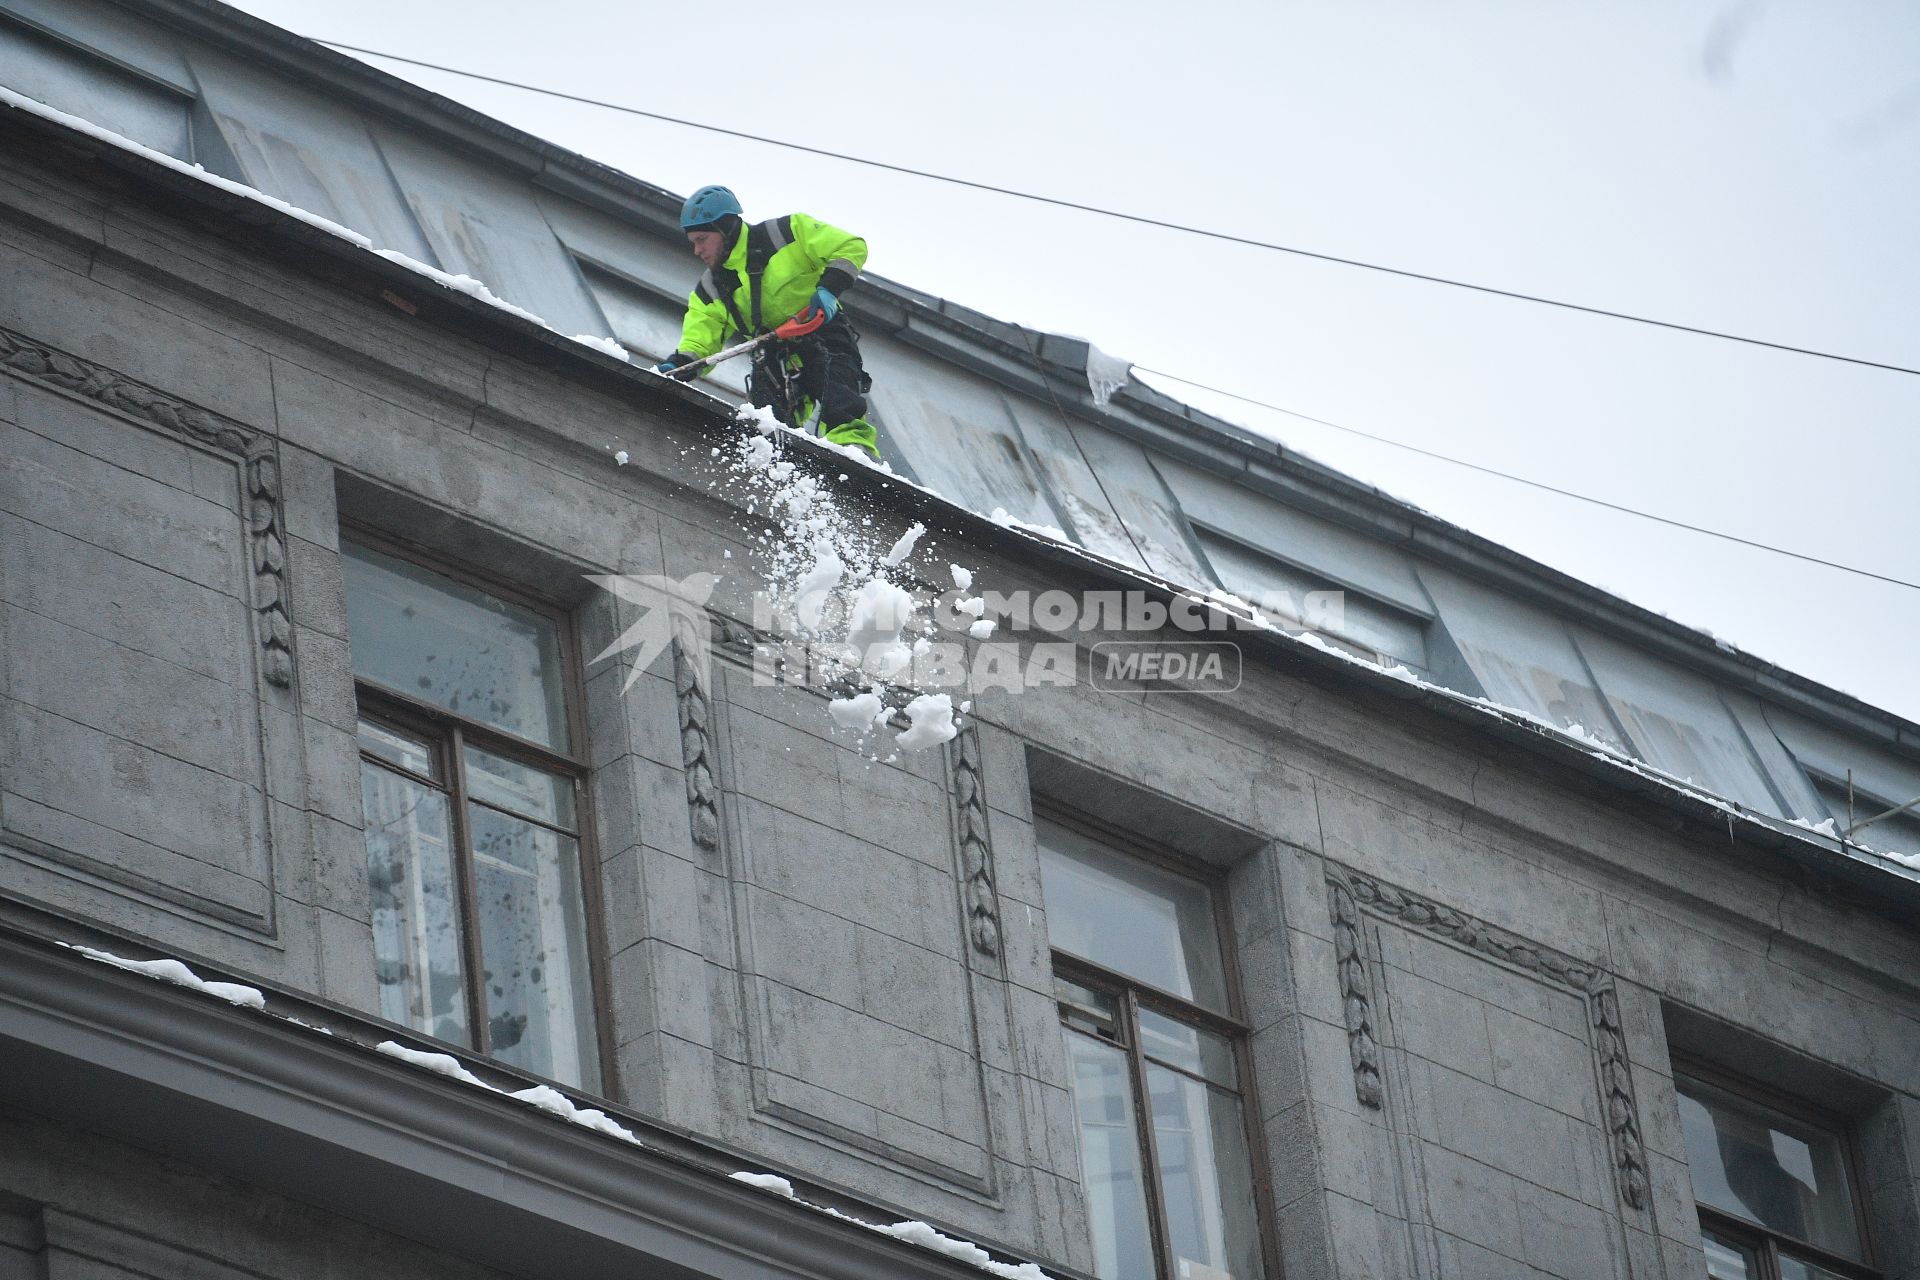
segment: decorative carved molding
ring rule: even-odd
[[[264,656],[263,673],[268,682],[282,688],[291,687],[293,672],[290,622],[284,598],[286,562],[280,470],[273,440],[257,436],[248,445],[245,466],[249,506],[248,523],[253,545],[254,604]]]
[[[958,838],[964,875],[968,934],[976,951],[994,958],[1001,954],[1001,934],[991,846],[989,839],[979,737],[976,725],[971,720],[954,741],[953,772]]]
[[[708,625],[707,621],[675,611],[673,638],[675,679],[692,838],[697,845],[710,853],[718,851],[720,844],[719,790],[715,779],[711,694],[707,686],[704,665],[708,651],[691,633],[691,627]]]
[[[142,420],[162,430],[228,455],[242,468],[248,507],[244,515],[249,529],[254,608],[263,655],[262,674],[270,684],[290,688],[293,676],[290,621],[286,606],[284,516],[276,441],[213,413],[126,378],[111,369],[38,344],[17,333],[0,328],[0,367],[89,399]]]
[[[1620,1020],[1617,994],[1611,981],[1600,981],[1588,991],[1590,1014],[1595,1033],[1608,1130],[1612,1140],[1616,1170],[1625,1199],[1633,1208],[1645,1208],[1649,1198],[1648,1163],[1640,1135],[1630,1067]]]
[[[1396,922],[1423,930],[1465,947],[1496,958],[1556,984],[1584,994],[1600,976],[1594,968],[1530,942],[1493,925],[1350,870],[1344,873],[1345,882],[1360,905]]]
[[[1357,1101],[1372,1109],[1383,1109],[1384,1103],[1379,1047],[1373,1031],[1371,1000],[1360,931],[1360,915],[1352,891],[1340,880],[1328,875],[1330,907],[1343,1006],[1347,1025]]]
[[[1377,1046],[1373,1046],[1363,953],[1358,928],[1361,909],[1407,927],[1418,929],[1505,963],[1581,997],[1587,1004],[1604,1104],[1604,1121],[1612,1147],[1616,1178],[1626,1203],[1638,1210],[1649,1204],[1648,1168],[1614,983],[1606,972],[1490,924],[1354,871],[1329,868],[1327,875],[1350,1037],[1353,1042],[1356,1089],[1367,1106],[1380,1107],[1381,1101],[1368,1102],[1368,1088],[1379,1098]],[[1363,1056],[1360,1045],[1361,1029],[1373,1052]],[[1363,1074],[1363,1063],[1370,1067],[1371,1082]]]

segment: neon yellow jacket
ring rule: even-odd
[[[742,326],[725,301],[730,296],[738,318],[750,330],[755,324],[748,267],[750,254],[764,264],[760,292],[759,329],[770,330],[808,307],[816,288],[823,286],[838,297],[857,279],[867,257],[865,240],[800,212],[742,228],[723,264],[706,272],[689,296],[676,362],[683,363],[709,355],[738,339]]]

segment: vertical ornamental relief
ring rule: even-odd
[[[673,653],[678,712],[692,839],[697,846],[710,853],[718,851],[720,842],[719,791],[715,777],[711,693],[705,664],[711,656],[711,646],[701,642],[691,629],[710,625],[705,617],[675,612],[673,620]]]
[[[1344,882],[1330,875],[1328,883],[1341,995],[1347,1025],[1357,1101],[1376,1111],[1384,1106],[1380,1064],[1380,1051],[1373,1027],[1373,1012],[1361,934],[1361,921],[1354,895]]]
[[[953,779],[957,825],[956,834],[961,857],[968,935],[975,950],[988,957],[998,957],[1002,949],[991,845],[989,841],[978,730],[970,721],[955,740],[953,755]]]

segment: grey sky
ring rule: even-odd
[[[1353,0],[1179,7],[1122,0],[920,6],[847,0],[830,4],[612,5],[593,0],[398,6],[387,0],[243,0],[241,7],[292,30],[854,154],[1412,270],[1914,368],[1920,356],[1920,6],[1888,0]],[[801,208],[868,236],[874,271],[1009,319],[1088,337],[1111,353],[1351,426],[1613,501],[1912,581],[1920,581],[1920,379],[1546,308],[1011,200],[379,62],[375,64],[674,191],[725,181],[758,217]],[[1531,556],[1910,718],[1920,719],[1920,594],[1617,515],[1192,392],[1191,399]]]

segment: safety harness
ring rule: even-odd
[[[751,325],[742,314],[734,296],[740,284],[740,274],[725,266],[708,269],[696,287],[696,295],[706,302],[719,301],[724,305],[738,332],[748,338],[765,332],[762,313],[762,290],[765,270],[773,256],[792,241],[791,215],[751,225],[747,230],[745,265],[750,299]]]
[[[751,225],[747,229],[745,264],[751,322],[740,311],[735,296],[740,284],[740,274],[725,266],[708,269],[696,287],[696,295],[706,302],[721,301],[739,334],[755,337],[767,332],[762,313],[762,291],[765,269],[776,252],[793,242],[791,215]],[[754,351],[749,386],[754,404],[771,406],[779,418],[792,426],[798,409],[794,370],[789,367],[789,354],[778,344],[769,344]]]

